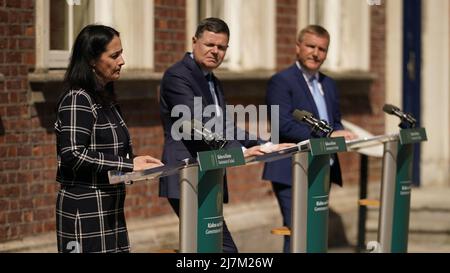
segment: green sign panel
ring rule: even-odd
[[[245,161],[243,153],[241,148],[232,148],[230,149],[224,149],[208,151],[200,152],[197,153],[200,171],[204,171],[211,170],[229,167],[234,166],[244,165]]]
[[[391,252],[394,253],[406,253],[407,251],[409,227],[410,203],[412,175],[412,162],[414,149],[413,144],[398,145],[396,178],[393,216],[392,229]]]
[[[199,171],[198,192],[198,210],[197,249],[198,253],[222,253],[223,237],[223,191],[224,169],[215,169],[217,170],[203,171]]]
[[[425,128],[415,128],[411,129],[404,129],[400,130],[399,139],[400,137],[400,143],[403,144],[418,143],[416,142],[426,141],[427,139]]]
[[[328,202],[329,198],[330,176],[330,155],[325,155],[313,156],[310,152],[308,160],[308,189],[307,224],[307,240],[306,251],[309,253],[326,253],[328,248],[328,225],[329,209]]]
[[[346,145],[344,137],[338,137],[334,138],[314,138],[309,140],[310,142],[310,146],[311,154],[314,156],[320,155],[331,154],[339,152],[343,152],[347,151]]]

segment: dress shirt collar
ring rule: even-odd
[[[307,81],[308,82],[312,77],[316,77],[314,78],[319,79],[319,72],[318,72],[312,74],[306,71],[307,70],[303,68],[299,62],[300,61],[296,61],[296,65],[302,73],[305,78]]]

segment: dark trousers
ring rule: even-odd
[[[272,187],[278,202],[281,212],[283,220],[283,225],[291,228],[291,215],[292,193],[292,186],[278,183],[272,181]],[[290,236],[284,236],[284,240],[283,251],[285,253],[290,253]]]
[[[223,222],[223,253],[238,253],[238,250],[228,229],[225,220]],[[179,215],[179,199],[174,199],[168,198],[169,203],[177,215],[178,217]]]

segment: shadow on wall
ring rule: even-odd
[[[363,115],[361,114],[369,115],[373,114],[371,102],[370,93],[371,87],[373,83],[372,79],[354,79],[350,80],[344,79],[337,79],[336,82],[337,86],[340,91],[340,107],[342,115]]]
[[[149,80],[135,80],[131,81],[120,81],[116,83],[115,87],[118,98],[119,104],[125,117],[126,122],[128,127],[137,127],[158,126],[161,124],[159,114],[159,108],[157,100],[156,87],[159,81]],[[56,115],[56,104],[63,89],[62,81],[55,81],[37,82],[30,82],[30,86],[32,91],[33,102],[42,128],[45,128],[47,132],[53,132]]]
[[[129,127],[144,127],[161,126],[159,113],[158,94],[159,77],[143,79],[138,77],[118,80],[115,85],[119,103],[124,114],[126,122]],[[335,77],[338,88],[340,91],[340,99],[341,111],[344,116],[353,115],[365,115],[369,116],[373,114],[371,100],[371,86],[375,78],[372,75],[347,75]],[[42,127],[48,132],[52,132],[54,127],[56,102],[62,91],[62,78],[56,78],[46,79],[46,77],[34,80],[30,80],[33,102]],[[238,76],[232,77],[224,75],[222,81],[228,105],[229,104],[241,104],[245,106],[250,104],[259,105],[263,105],[268,80],[270,75],[262,77],[239,78]]]
[[[343,115],[365,115],[369,116],[373,114],[372,108],[373,102],[373,98],[371,98],[371,89],[373,84],[377,77],[371,73],[361,72],[350,72],[337,74],[327,73],[324,74],[330,74],[331,77],[335,79],[338,90],[340,90],[340,108]],[[223,77],[222,82],[224,91],[228,104],[242,104],[245,106],[250,104],[261,105],[265,104],[265,96],[267,88],[267,84],[271,74],[266,77],[250,78],[231,78]]]

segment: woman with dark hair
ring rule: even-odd
[[[58,252],[128,252],[130,248],[124,213],[125,189],[124,184],[110,185],[107,174],[108,170],[131,171],[141,170],[163,165],[159,160],[150,156],[133,156],[130,137],[115,98],[113,82],[119,78],[121,68],[124,64],[121,42],[118,32],[111,27],[100,25],[87,25],[78,35],[73,46],[71,59],[64,78],[65,90],[57,104],[57,118],[55,125],[58,167],[56,180],[60,183],[56,206],[56,223]]]

